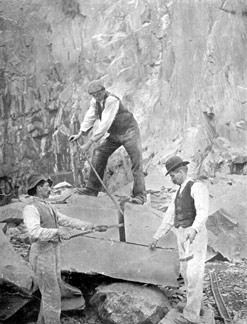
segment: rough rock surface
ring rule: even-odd
[[[26,295],[30,295],[34,289],[33,284],[33,274],[30,265],[19,256],[11,245],[6,237],[0,229],[0,240],[1,252],[0,275],[0,284],[10,286]]]
[[[27,176],[34,170],[56,175],[57,182],[62,181],[85,183],[85,178],[79,167],[84,165],[85,160],[79,161],[77,150],[68,144],[68,136],[77,131],[88,105],[87,85],[93,78],[101,78],[109,89],[121,97],[126,106],[134,113],[141,127],[146,165],[159,161],[161,156],[180,151],[186,156],[193,157],[199,173],[213,174],[223,163],[228,156],[229,166],[237,169],[247,165],[242,153],[246,140],[247,85],[246,74],[246,19],[247,5],[244,0],[206,1],[155,1],[150,0],[132,1],[93,0],[89,3],[82,0],[27,0],[10,0],[0,2],[0,44],[0,151],[1,175],[10,175],[20,187],[20,191],[24,192]],[[108,186],[115,191],[117,184],[130,181],[129,160],[123,150],[111,159],[106,177],[113,179]],[[227,155],[228,148],[232,148],[232,154]]]
[[[97,309],[98,313],[102,320],[112,324],[124,324],[128,323],[135,324],[147,323],[152,324],[156,324],[171,308],[168,300],[161,291],[152,287],[148,287],[126,283],[116,283],[109,285],[102,285],[98,287],[96,294],[92,297],[91,302]]]

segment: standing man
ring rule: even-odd
[[[189,162],[177,156],[174,156],[166,161],[167,176],[169,174],[173,183],[179,186],[175,199],[168,208],[162,223],[155,234],[150,245],[151,250],[155,248],[159,239],[169,232],[174,225],[177,239],[180,262],[180,271],[185,283],[187,300],[183,309],[180,304],[179,307],[183,314],[174,321],[178,324],[188,324],[199,323],[200,317],[200,312],[202,305],[203,289],[204,273],[207,245],[207,232],[205,224],[208,217],[209,197],[207,187],[202,183],[198,181],[194,181],[187,176]]]
[[[97,146],[93,153],[92,164],[101,178],[103,178],[108,159],[114,151],[118,149],[120,146],[124,146],[131,160],[134,180],[131,203],[143,204],[146,198],[146,194],[143,170],[142,155],[142,149],[140,133],[138,125],[132,113],[125,108],[118,97],[108,92],[99,80],[95,80],[90,83],[88,92],[92,97],[89,108],[82,123],[78,134],[70,136],[69,140],[73,142],[80,138],[82,135],[86,135],[93,126],[95,122],[99,119],[99,123],[97,127],[87,143],[82,146],[83,151],[87,152],[93,143],[97,143],[107,132],[109,134],[104,141]],[[88,181],[86,188],[79,189],[79,193],[83,195],[96,196],[101,189],[101,183],[91,168]]]
[[[31,238],[30,262],[37,280],[37,283],[42,296],[40,313],[37,324],[60,324],[61,302],[61,279],[60,256],[60,247],[61,239],[69,239],[72,234],[64,228],[59,228],[59,225],[80,230],[84,230],[88,229],[102,231],[107,230],[106,226],[99,226],[66,216],[58,211],[50,204],[46,200],[49,196],[52,183],[50,179],[39,174],[32,174],[28,180],[28,188],[27,193],[33,197],[33,201],[29,205],[25,206],[23,214],[24,222]]]

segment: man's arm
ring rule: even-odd
[[[94,142],[96,142],[102,138],[107,132],[116,116],[117,112],[119,108],[119,101],[116,97],[111,96],[106,99],[105,107],[102,113],[102,118],[99,124],[91,137],[88,141],[88,142],[81,146],[81,150],[85,152],[87,152]]]
[[[209,206],[209,195],[207,187],[201,182],[195,182],[191,188],[191,195],[194,200],[194,203],[196,211],[196,216],[194,221],[191,227],[197,232],[199,232],[200,231],[202,227],[206,222],[208,218]]]
[[[96,108],[96,103],[94,98],[92,98],[90,102],[90,104],[89,108],[86,113],[80,127],[79,133],[71,136],[70,135],[69,141],[73,142],[80,138],[82,134],[83,135],[86,135],[90,130],[93,126],[98,117],[97,111]]]
[[[90,139],[94,142],[96,142],[102,138],[107,132],[111,126],[115,118],[119,108],[119,101],[116,97],[110,96],[106,99],[105,106],[105,107],[102,113],[102,118],[99,123],[96,129]]]
[[[209,200],[209,196],[207,187],[202,183],[200,182],[195,182],[191,188],[191,195],[194,200],[195,210],[196,208],[196,216],[194,221],[191,227],[190,226],[187,232],[186,240],[189,240],[191,244],[194,240],[197,234],[205,224],[207,220],[208,216]]]
[[[158,229],[153,237],[153,241],[149,244],[149,247],[152,249],[156,248],[156,246],[158,242],[164,235],[168,233],[173,226],[174,225],[175,209],[174,199],[170,204],[165,214],[162,222]]]
[[[76,218],[74,218],[67,216],[63,214],[57,210],[55,210],[55,212],[57,216],[58,224],[61,226],[73,228],[80,230],[86,230],[91,229],[91,230],[95,228],[95,226],[93,223],[89,222],[82,221]]]

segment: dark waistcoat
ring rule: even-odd
[[[124,134],[127,130],[128,129],[132,127],[138,127],[135,119],[133,115],[129,110],[124,107],[121,101],[118,97],[113,94],[106,92],[106,94],[103,101],[103,105],[102,108],[100,103],[96,101],[96,106],[98,111],[99,117],[101,120],[102,111],[104,110],[106,101],[109,96],[113,96],[119,100],[119,108],[114,120],[108,131],[108,133],[113,134]]]
[[[189,181],[186,185],[182,192],[180,194],[180,188],[178,191],[175,200],[175,218],[174,225],[177,229],[180,226],[184,228],[188,227],[192,225],[196,216],[196,211],[194,203],[194,199],[191,196],[191,188],[194,183],[193,181]]]

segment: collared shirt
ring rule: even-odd
[[[196,216],[194,221],[191,227],[195,229],[198,233],[202,227],[206,222],[208,217],[209,205],[209,196],[207,187],[201,182],[195,181],[191,188],[191,195],[194,200],[194,203],[196,211]],[[172,228],[174,224],[175,214],[175,196],[173,200],[170,204],[165,214],[162,222],[160,226],[154,235],[154,239],[158,240],[168,232]],[[182,184],[180,188],[180,192],[182,192],[186,185],[190,181],[194,181],[190,178],[188,176]]]
[[[34,239],[42,241],[48,241],[58,236],[58,229],[52,228],[47,228],[41,227],[40,222],[40,214],[38,210],[35,205],[31,204],[25,206],[23,213],[24,224],[26,225],[28,231],[30,236]],[[38,199],[37,200],[47,206],[51,209],[56,213],[58,225],[62,226],[75,228],[79,230],[84,230],[92,227],[92,223],[85,222],[80,220],[69,217],[63,214],[50,205],[47,201],[38,198],[34,198],[34,200]]]
[[[94,142],[96,142],[102,138],[107,132],[111,126],[114,119],[115,118],[119,108],[119,101],[116,97],[109,95],[111,96],[108,96],[105,102],[105,107],[102,113],[101,119],[99,122],[90,139]],[[92,98],[90,102],[90,106],[88,110],[85,115],[83,122],[81,124],[80,131],[85,132],[92,128],[96,120],[99,118],[95,98]]]

